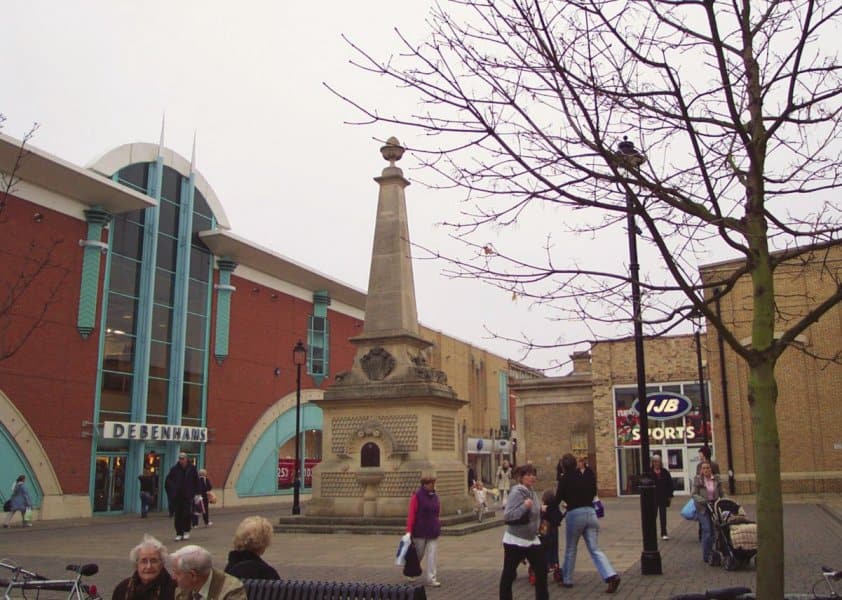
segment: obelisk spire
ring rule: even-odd
[[[381,176],[375,178],[379,185],[379,195],[365,313],[365,320],[362,338],[386,338],[396,336],[418,336],[419,332],[405,195],[404,189],[409,185],[402,172],[395,164],[403,155],[404,149],[395,137],[390,137],[380,151],[389,166],[383,169]]]

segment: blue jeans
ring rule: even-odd
[[[616,573],[606,556],[598,547],[598,534],[600,527],[595,510],[591,507],[580,507],[567,512],[565,519],[566,525],[566,544],[563,571],[564,583],[572,584],[572,575],[575,568],[577,549],[579,538],[583,536],[593,562],[603,581],[616,574]]]
[[[706,508],[699,510],[697,504],[697,517],[699,521],[702,532],[702,537],[701,541],[702,547],[702,557],[705,562],[708,562],[713,549],[714,541],[714,537],[713,526],[710,513]]]

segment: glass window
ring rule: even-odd
[[[166,422],[168,402],[168,387],[169,383],[167,380],[154,378],[148,378],[147,393],[147,421],[152,422]],[[163,417],[163,421],[153,421],[152,418],[155,417]]]
[[[106,329],[124,333],[135,333],[135,323],[137,311],[137,299],[112,292],[108,296],[108,304],[106,316]]]
[[[162,180],[162,197],[176,204],[180,204],[181,182],[182,177],[177,171],[165,165]]]
[[[200,315],[205,315],[207,311],[207,306],[209,286],[207,281],[201,281],[190,279],[188,283],[188,312]]]
[[[197,425],[200,423],[202,402],[203,386],[189,383],[184,383],[183,387],[182,410],[182,423],[190,419],[192,425]]]
[[[146,194],[148,181],[149,163],[136,163],[122,169],[118,174],[118,178],[120,182],[128,185]]]
[[[104,412],[113,413],[120,413],[122,418],[130,412],[131,403],[132,375],[123,373],[114,373],[107,371],[103,371],[100,404],[100,420],[106,420],[102,417]]]
[[[117,215],[114,219],[110,226],[110,232],[112,252],[121,255],[132,258],[140,259],[142,257],[143,237],[143,228],[140,224],[129,221],[125,215]]]
[[[194,193],[194,207],[193,205],[194,212],[204,216],[209,219],[213,218],[213,214],[205,198],[201,192],[197,188]]]
[[[115,331],[108,328],[106,331],[103,356],[103,368],[108,370],[129,373],[133,373],[133,365],[135,342],[135,338],[121,331]]]
[[[200,281],[208,281],[210,272],[210,255],[208,252],[194,246],[191,246],[190,255],[190,278]]]
[[[171,308],[155,304],[153,308],[151,337],[155,340],[170,341],[171,337],[172,314],[173,312]]]
[[[176,271],[177,247],[176,239],[162,234],[158,236],[158,242],[156,262],[157,266],[172,271]]]
[[[162,305],[171,306],[173,305],[174,296],[175,274],[166,270],[158,268],[155,272],[155,279],[154,302]]]
[[[170,355],[171,349],[170,344],[162,342],[152,341],[150,347],[150,366],[149,375],[164,379],[168,378],[170,364]]]
[[[212,220],[199,214],[194,213],[192,223],[192,236],[191,240],[193,244],[203,244],[198,234],[203,231],[211,230],[213,226],[212,224]]]
[[[140,263],[134,260],[122,257],[117,255],[113,255],[111,260],[110,289],[113,291],[120,292],[129,296],[138,296],[140,272]]]
[[[178,237],[179,217],[180,207],[170,202],[162,199],[160,203],[159,220],[159,232],[175,237]]]
[[[205,338],[206,322],[203,316],[187,313],[186,340],[186,345],[193,348],[204,349],[205,343]]]
[[[201,383],[203,381],[204,363],[204,352],[201,350],[188,349],[185,350],[184,367],[184,378],[185,382]]]

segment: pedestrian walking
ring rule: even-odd
[[[27,519],[27,512],[31,511],[32,503],[27,489],[25,483],[25,475],[20,474],[11,488],[11,494],[9,500],[9,510],[3,526],[4,528],[8,528],[13,517],[16,512],[21,512],[22,526],[32,527],[31,518]]]
[[[438,539],[441,533],[440,510],[440,502],[435,490],[436,477],[426,476],[421,478],[419,488],[409,501],[406,531],[411,534],[412,541],[420,562],[426,557],[426,576],[424,584],[433,587],[437,587],[441,585],[437,578],[437,561]]]
[[[512,474],[517,483],[511,488],[504,514],[506,529],[503,537],[504,559],[499,586],[499,600],[512,600],[512,585],[517,575],[517,567],[526,559],[534,576],[535,594],[536,600],[548,600],[547,575],[547,568],[540,539],[538,535],[541,511],[541,503],[533,487],[537,478],[537,471],[532,464],[524,464],[515,468]]]
[[[203,468],[198,471],[199,479],[199,494],[202,499],[202,510],[201,514],[206,527],[209,527],[213,525],[209,517],[209,493],[213,489],[211,481],[208,476],[207,470]]]
[[[512,469],[508,460],[504,459],[498,468],[496,474],[496,486],[501,495],[501,505],[505,506],[508,495],[511,488],[512,476]]]
[[[138,477],[140,488],[141,514],[141,518],[147,518],[148,513],[150,508],[153,504],[157,495],[156,482],[156,478],[148,468]]]
[[[190,538],[193,505],[199,488],[198,475],[195,467],[189,460],[187,454],[182,452],[179,456],[177,463],[171,468],[166,481],[168,495],[171,499],[174,519],[174,526],[176,533],[175,541],[186,540]]]
[[[656,509],[659,515],[661,535],[662,540],[669,540],[667,528],[667,508],[669,508],[674,494],[674,486],[672,477],[669,471],[663,467],[661,455],[654,454],[651,459],[652,473],[655,484]]]
[[[692,491],[692,497],[696,505],[696,514],[701,530],[702,559],[706,562],[710,562],[712,557],[714,542],[714,535],[712,518],[709,506],[724,495],[719,475],[713,473],[710,462],[702,462],[700,468],[700,473],[694,479]]]
[[[573,573],[575,568],[578,540],[583,537],[592,560],[600,576],[607,584],[606,593],[615,593],[620,584],[620,578],[605,555],[598,546],[598,535],[600,528],[593,502],[597,492],[595,475],[591,469],[586,467],[584,471],[577,469],[577,459],[571,454],[565,454],[562,458],[563,475],[558,483],[555,503],[565,502],[567,510],[565,516],[566,525],[565,536],[566,543],[562,587],[573,588]]]

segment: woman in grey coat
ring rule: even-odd
[[[530,464],[515,467],[512,475],[518,483],[510,491],[504,513],[506,531],[503,537],[504,555],[504,563],[499,585],[499,600],[512,600],[512,584],[516,577],[517,566],[526,558],[535,576],[535,600],[548,600],[547,577],[547,567],[538,533],[541,509],[541,502],[533,489],[537,476],[536,468]]]
[[[32,507],[32,505],[28,491],[25,485],[25,475],[20,475],[13,485],[10,500],[10,510],[3,525],[4,528],[8,528],[11,520],[15,512],[21,512],[22,526],[32,526],[31,521],[26,521],[25,516],[26,510]]]

